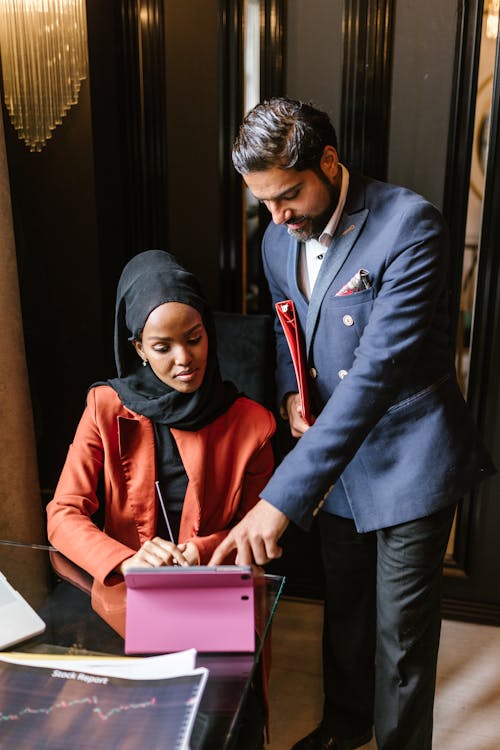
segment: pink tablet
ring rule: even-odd
[[[201,652],[251,652],[255,650],[255,629],[253,575],[250,567],[234,566],[205,566],[175,567],[133,568],[124,573],[127,590],[126,610],[125,652],[129,654],[136,653],[163,653],[193,648]]]

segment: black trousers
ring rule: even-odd
[[[378,750],[431,750],[436,667],[441,625],[441,597],[442,565],[455,509],[454,505],[421,519],[365,534],[357,533],[353,521],[325,513],[318,515],[322,557],[325,573],[325,610],[323,635],[324,727],[349,748],[351,740],[370,732],[374,724]]]

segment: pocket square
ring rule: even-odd
[[[368,271],[364,269],[360,269],[336,294],[335,296],[345,296],[370,288],[371,284]]]

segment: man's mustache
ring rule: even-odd
[[[294,224],[298,224],[307,219],[308,217],[307,215],[303,215],[299,217],[293,217],[286,221],[286,225]]]

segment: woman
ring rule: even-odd
[[[214,321],[196,278],[184,269],[171,254],[153,249],[135,256],[126,266],[118,284],[115,321],[115,359],[119,377],[92,387],[52,501],[47,506],[49,539],[54,546],[93,577],[92,602],[95,609],[122,635],[124,627],[124,592],[123,574],[128,567],[206,564],[216,546],[255,503],[274,466],[270,441],[275,429],[274,418],[266,408],[238,394],[233,384],[221,381],[217,358]],[[102,531],[92,519],[95,513],[105,518]]]

